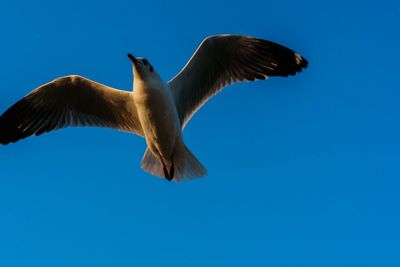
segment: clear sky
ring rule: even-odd
[[[107,129],[71,128],[24,140],[16,144],[0,147],[0,266],[18,266],[169,266],[210,267],[319,266],[400,266],[400,162],[399,91],[400,3],[394,1],[224,1],[208,0],[192,2],[174,1],[50,1],[3,1],[0,5],[0,71],[1,75],[0,112],[39,85],[63,75],[78,74],[114,87],[131,90],[132,75],[127,53],[147,57],[166,81],[175,76],[205,36],[220,33],[246,34],[278,42],[296,50],[309,60],[309,68],[295,77],[234,85],[222,92],[198,112],[183,133],[187,145],[207,168],[209,174],[202,179],[175,184],[153,177],[142,171],[139,164],[145,149],[145,141],[136,136]]]

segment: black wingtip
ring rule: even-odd
[[[6,126],[4,123],[0,123],[0,145],[8,145],[8,144],[17,142],[17,141],[26,137],[22,131],[15,127]]]
[[[0,116],[0,144],[5,145],[16,142],[34,134],[37,135],[28,127],[22,127],[25,126],[29,126],[33,122],[30,120],[36,117],[37,113],[32,107],[31,103],[27,96],[25,97],[13,105]],[[35,120],[32,121],[35,122]]]
[[[263,56],[267,58],[274,63],[271,67],[266,74],[269,76],[280,76],[284,77],[291,76],[295,75],[300,72],[308,66],[308,61],[304,57],[292,50],[288,48],[277,43],[272,42],[260,39],[252,39],[255,40],[254,46],[258,49],[258,53]]]
[[[303,57],[301,57],[300,67],[303,69],[307,68],[309,63],[308,64],[308,60]]]

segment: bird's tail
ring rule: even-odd
[[[196,158],[186,146],[182,145],[177,148],[173,156],[174,172],[173,180],[178,182],[184,179],[190,179],[199,177],[203,176],[208,172],[205,168]],[[147,148],[144,154],[143,158],[141,162],[141,167],[146,171],[153,175],[163,178],[166,178],[164,174],[163,165],[159,160],[155,158],[152,152]]]
[[[156,176],[163,178],[165,177],[162,164],[155,158],[153,154],[150,150],[151,149],[147,148],[142,159],[141,164],[141,168],[153,175]]]

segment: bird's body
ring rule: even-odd
[[[145,152],[141,164],[142,168],[153,175],[176,181],[186,178],[200,177],[206,174],[206,170],[185,145],[182,136],[182,130],[197,110],[224,87],[235,82],[266,79],[270,76],[283,76],[294,75],[307,66],[307,60],[298,54],[287,48],[275,43],[251,37],[238,35],[216,35],[205,39],[185,66],[170,82],[164,82],[149,62],[145,59],[128,55],[132,62],[134,75],[133,92],[115,89],[76,75],[62,77],[37,88],[12,106],[0,116],[0,144],[12,143],[32,135],[36,135],[70,126],[92,126],[107,127],[136,134],[145,138],[148,148]]]
[[[154,156],[165,165],[168,170],[171,169],[173,163],[172,159],[175,151],[181,147],[183,143],[180,121],[177,112],[172,94],[167,84],[162,81],[158,76],[144,77],[137,76],[134,82],[134,100],[140,121],[148,147]]]
[[[135,86],[135,91],[134,98],[139,117],[140,122],[142,126],[148,146],[153,153],[161,156],[166,160],[172,156],[176,142],[181,142],[182,138],[181,129],[179,119],[172,96],[165,84],[159,84],[159,87],[150,87],[144,88],[139,86]]]

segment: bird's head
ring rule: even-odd
[[[128,54],[129,59],[132,61],[133,71],[133,73],[135,77],[135,79],[149,80],[150,79],[157,79],[160,77],[159,76],[153,67],[147,59],[143,58],[137,58],[131,54]]]

